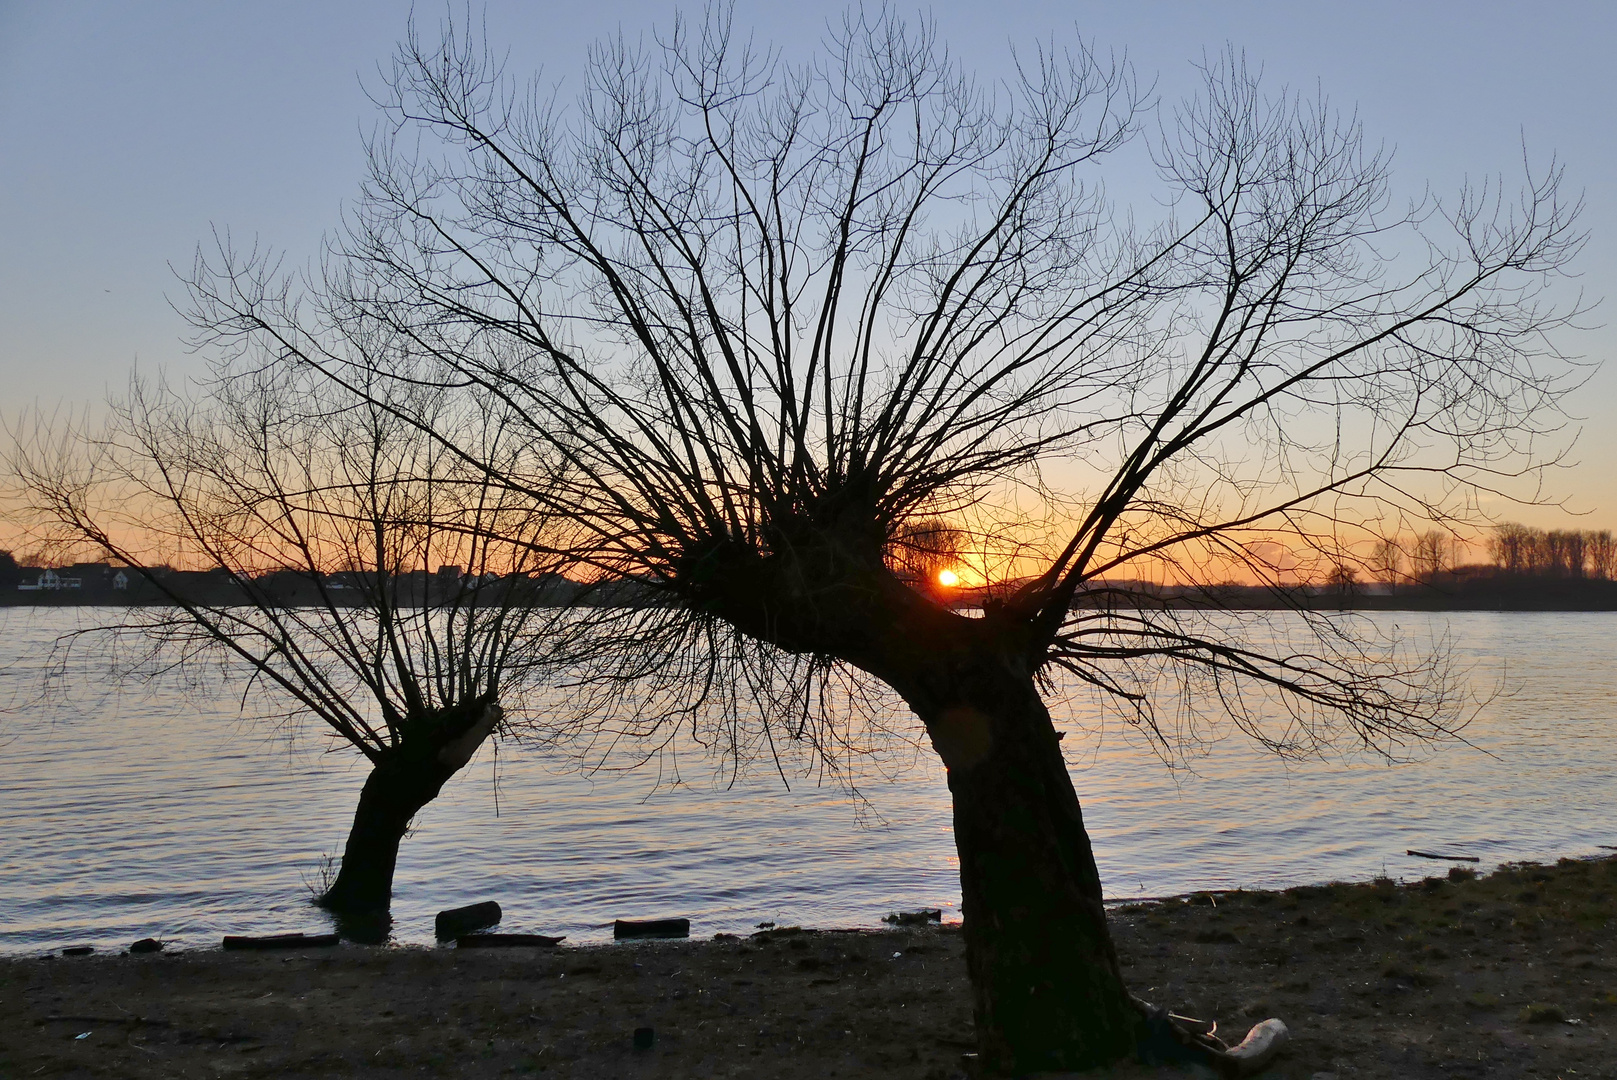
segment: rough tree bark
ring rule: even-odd
[[[995,1073],[1075,1070],[1112,1062],[1132,1052],[1141,1037],[1141,1018],[1125,986],[1103,907],[1101,883],[1082,816],[1051,719],[1037,693],[1030,670],[1000,657],[976,657],[920,693],[912,701],[948,771],[961,881],[965,939],[982,1064]]]
[[[894,687],[921,719],[949,774],[963,898],[964,930],[982,1064],[994,1074],[1093,1068],[1130,1055],[1145,1036],[1144,1014],[1125,986],[1103,907],[1100,877],[1054,725],[1034,682],[1048,643],[1025,618],[998,612],[969,619],[911,590],[883,567],[879,547],[868,539],[801,536],[779,546],[792,554],[757,558],[748,553],[714,547],[685,576],[692,601],[750,633],[792,651],[825,646]]]
[[[397,745],[374,756],[374,766],[363,787],[335,882],[316,900],[319,905],[347,917],[373,918],[385,915],[390,906],[393,879],[400,844],[416,814],[439,794],[444,784],[462,768],[493,731],[503,714],[499,706],[487,695],[454,709],[410,718],[401,727],[403,734]]]
[[[963,922],[981,1070],[988,1076],[1094,1069],[1133,1055],[1151,1063],[1197,1063],[1229,1076],[1247,1076],[1263,1068],[1286,1038],[1284,1024],[1269,1020],[1236,1049],[1130,994],[1110,932],[1097,865],[1054,724],[1035,683],[1048,643],[1031,621],[992,608],[981,619],[901,602],[888,608],[882,637],[890,646],[872,667],[906,699],[922,722],[947,771],[961,879]]]

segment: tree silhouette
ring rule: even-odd
[[[1509,573],[1522,573],[1533,563],[1532,546],[1534,542],[1531,530],[1517,524],[1505,524],[1495,528],[1489,539],[1490,554],[1496,566]]]
[[[510,460],[512,438],[487,411],[455,408],[442,392],[419,388],[385,397],[375,387],[358,397],[308,370],[286,365],[234,370],[225,363],[204,395],[187,397],[139,380],[96,430],[38,423],[13,457],[34,518],[58,545],[93,548],[141,573],[168,605],[128,607],[112,631],[133,648],[129,675],[214,671],[272,716],[316,719],[371,761],[336,877],[317,899],[362,935],[385,932],[398,848],[413,818],[494,732],[514,730],[501,699],[532,685],[562,652],[557,563],[544,557],[551,521],[531,499],[519,499],[464,463],[423,427],[400,420],[399,410],[492,461]],[[164,565],[175,559],[213,574],[208,588]]]
[[[1590,576],[1600,580],[1612,580],[1617,571],[1617,543],[1609,530],[1598,530],[1585,533],[1588,555]]]
[[[1403,547],[1396,538],[1386,537],[1375,541],[1370,568],[1376,580],[1388,584],[1397,584],[1402,578],[1404,559]]]
[[[1452,559],[1450,555],[1451,545],[1449,537],[1440,530],[1425,530],[1415,537],[1410,556],[1414,576],[1419,580],[1428,582],[1451,567]]]
[[[1268,90],[1234,53],[1209,63],[1201,92],[1146,135],[1145,96],[1128,66],[1078,43],[1026,53],[1004,85],[979,86],[919,27],[885,13],[850,15],[804,64],[742,44],[721,14],[644,49],[614,40],[591,52],[586,87],[574,106],[509,82],[480,44],[452,25],[430,40],[411,32],[385,88],[366,189],[317,288],[318,319],[288,301],[264,262],[225,249],[193,277],[195,321],[210,342],[312,367],[353,390],[390,378],[497,401],[567,480],[441,437],[493,483],[575,523],[580,561],[601,577],[647,583],[665,598],[622,647],[622,669],[664,679],[675,655],[702,696],[719,680],[756,687],[788,738],[836,680],[884,684],[917,716],[949,773],[979,1048],[990,1071],[1082,1069],[1127,1055],[1150,1031],[1228,1064],[1225,1050],[1179,1030],[1128,994],[1104,917],[1100,877],[1041,684],[1058,676],[1092,688],[1160,735],[1150,689],[1162,677],[1191,683],[1181,695],[1280,750],[1303,754],[1339,735],[1385,750],[1447,732],[1454,712],[1440,657],[1410,656],[1329,615],[1300,614],[1267,625],[1118,595],[1125,576],[1236,574],[1271,582],[1295,552],[1348,563],[1360,520],[1460,514],[1478,482],[1533,467],[1532,440],[1553,427],[1564,367],[1545,336],[1566,318],[1541,293],[1580,244],[1553,168],[1512,203],[1495,187],[1394,212],[1386,159],[1327,104]],[[980,612],[956,611],[894,556],[939,518],[962,532],[961,549],[995,580]],[[1107,202],[1099,175],[1111,155],[1148,148],[1170,211],[1149,227]],[[412,342],[409,365],[381,368],[329,347],[320,320],[370,322]]]
[[[1497,569],[1508,574],[1523,574],[1541,577],[1610,580],[1617,571],[1617,547],[1610,530],[1542,530],[1514,523],[1505,523],[1494,527],[1488,541],[1489,555]]]

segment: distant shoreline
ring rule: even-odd
[[[425,607],[499,605],[518,607],[651,607],[670,603],[670,597],[653,583],[630,580],[583,584],[558,575],[463,578],[456,575],[413,573],[377,582],[374,575],[340,574],[314,576],[287,571],[242,581],[218,571],[163,571],[156,582],[101,564],[82,564],[96,571],[59,578],[61,585],[0,585],[0,607],[173,607],[182,602],[210,608],[265,606],[284,608],[357,608],[376,605],[378,591],[392,604]],[[1072,610],[1208,610],[1594,612],[1617,611],[1617,581],[1600,578],[1509,574],[1485,567],[1463,567],[1421,581],[1332,585],[1166,585],[1137,581],[1095,582],[1076,595]],[[980,609],[990,597],[1016,587],[1014,582],[987,589],[969,587],[930,594],[961,609]]]
[[[1074,603],[1073,610],[1160,610],[1365,612],[1374,611],[1405,612],[1590,613],[1617,612],[1617,599],[1603,598],[1461,597],[1361,597],[1342,600],[1332,597],[1309,597],[1293,602],[1277,599],[1248,598],[1233,602],[1215,602],[1196,597],[1162,597],[1131,604]],[[90,597],[72,597],[18,600],[0,597],[0,609],[132,608],[175,608],[180,605],[165,599],[124,600]],[[300,603],[281,606],[298,609],[365,607],[361,602],[332,604]],[[191,601],[209,608],[248,607],[252,604],[200,601]],[[571,605],[584,608],[654,606],[630,604],[587,603]],[[525,606],[556,609],[570,605],[558,603],[540,603]],[[975,610],[976,605],[963,604],[956,607]]]

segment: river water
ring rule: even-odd
[[[1264,887],[1440,872],[1444,865],[1405,855],[1408,848],[1478,855],[1484,868],[1505,861],[1599,854],[1617,841],[1617,613],[1378,613],[1371,618],[1417,636],[1450,633],[1486,703],[1457,743],[1398,766],[1363,757],[1283,762],[1237,735],[1206,745],[1185,768],[1167,769],[1133,729],[1088,715],[1057,715],[1109,897],[1162,896],[1206,888]],[[365,771],[357,753],[332,750],[314,729],[281,729],[241,720],[234,699],[149,687],[118,694],[97,682],[93,649],[67,692],[30,706],[50,643],[84,615],[69,609],[10,609],[0,639],[0,691],[14,708],[0,715],[0,953],[27,954],[79,943],[112,950],[149,935],[187,947],[216,947],[221,934],[328,930],[328,918],[308,902],[325,856],[340,850]],[[395,887],[395,941],[429,943],[436,910],[496,898],[507,912],[501,930],[564,933],[572,943],[609,939],[612,919],[690,916],[695,936],[749,930],[762,921],[825,927],[872,926],[895,908],[940,907],[958,919],[959,891],[945,777],[929,751],[891,779],[865,777],[860,795],[759,769],[732,785],[688,764],[678,784],[652,770],[582,776],[565,754],[510,740],[485,749],[420,816],[402,850]]]

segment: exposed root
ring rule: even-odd
[[[1208,1066],[1223,1076],[1235,1078],[1253,1076],[1271,1064],[1289,1038],[1289,1032],[1282,1020],[1271,1018],[1253,1026],[1239,1044],[1232,1046],[1217,1037],[1217,1022],[1183,1017],[1133,997],[1133,1002],[1144,1018],[1145,1028],[1137,1050],[1138,1055],[1147,1065],[1196,1063]]]
[[[1228,1051],[1226,1060],[1234,1064],[1235,1070],[1230,1074],[1237,1077],[1254,1075],[1272,1062],[1289,1038],[1289,1029],[1279,1018],[1269,1018],[1252,1027],[1243,1041]]]

